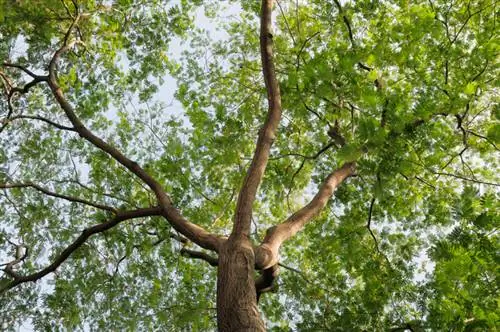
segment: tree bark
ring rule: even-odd
[[[231,238],[220,247],[219,254],[218,270],[217,291],[217,312],[218,330],[223,332],[228,331],[266,331],[265,326],[257,307],[257,301],[254,277],[254,265],[255,259],[253,249],[251,243],[247,237],[237,237]]]

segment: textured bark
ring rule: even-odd
[[[258,188],[260,184],[268,162],[271,147],[275,139],[276,132],[281,118],[281,98],[279,84],[276,76],[273,58],[273,38],[271,26],[272,26],[272,14],[273,0],[263,0],[261,8],[260,37],[260,49],[263,75],[267,92],[268,104],[268,111],[266,120],[259,133],[254,154],[239,194],[236,209],[236,216],[232,234],[243,234],[248,236],[250,232],[252,211],[252,205],[255,199]]]
[[[252,246],[249,240],[245,237],[238,238],[229,240],[222,245],[219,251],[218,276],[217,287],[217,318],[219,331],[266,331],[265,326],[257,307],[257,301],[254,277],[254,254]]]
[[[271,32],[273,0],[262,0],[260,30],[260,47],[263,73],[268,99],[268,111],[266,120],[259,133],[253,158],[244,180],[238,196],[232,232],[228,240],[219,245],[219,252],[217,290],[217,315],[219,331],[265,331],[265,326],[257,307],[257,294],[254,277],[255,261],[254,251],[249,238],[252,213],[252,206],[268,162],[270,150],[275,138],[276,133],[281,117],[281,99],[279,85],[275,72],[273,57],[273,36]]]
[[[263,242],[256,250],[256,265],[261,269],[266,269],[278,263],[278,251],[283,242],[292,237],[305,226],[305,224],[311,220],[321,212],[333,194],[338,185],[350,176],[354,174],[355,167],[355,163],[351,162],[345,164],[331,173],[325,180],[321,186],[318,192],[310,202],[292,215],[288,219],[282,223],[269,229]]]

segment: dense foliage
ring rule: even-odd
[[[126,220],[91,236],[54,271],[37,280],[5,289],[19,275],[28,275],[47,267],[88,228],[110,220],[116,212],[157,206],[156,197],[146,183],[77,131],[45,79],[52,68],[62,91],[79,119],[90,131],[133,160],[160,183],[186,218],[216,235],[230,235],[238,193],[255,148],[256,139],[268,111],[259,50],[259,1],[247,0],[239,2],[203,1],[0,0],[0,79],[3,95],[0,105],[0,264],[4,269],[0,281],[0,329],[13,329],[22,324],[41,330],[208,330],[216,328],[216,268],[192,257],[204,251],[175,232],[163,216],[151,216]],[[271,294],[263,294],[258,305],[269,329],[312,331],[494,330],[498,325],[498,248],[500,110],[498,106],[498,6],[493,0],[463,1],[391,1],[281,0],[275,4],[274,47],[276,71],[280,83],[283,114],[253,209],[252,242],[261,243],[267,228],[281,222],[306,203],[329,174],[346,162],[356,162],[356,175],[342,183],[323,211],[280,250],[280,276]]]

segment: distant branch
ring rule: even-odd
[[[5,63],[2,66],[7,67],[19,68],[25,72],[34,79],[21,87],[14,86],[8,76],[4,72],[0,71],[0,78],[2,79],[4,88],[4,92],[6,96],[8,112],[0,128],[0,133],[5,129],[9,122],[14,110],[12,103],[13,96],[17,93],[21,94],[25,94],[29,92],[29,90],[41,82],[48,82],[48,76],[42,76],[36,75],[24,67],[17,65]]]
[[[487,185],[496,186],[500,187],[500,184],[498,183],[489,182],[481,180],[474,179],[468,178],[458,174],[454,174],[442,172],[436,172],[429,170],[432,173],[436,175],[443,176],[447,176],[452,177],[466,181],[473,182],[478,184],[482,184]]]
[[[375,201],[375,198],[372,198],[371,202],[370,202],[368,218],[366,226],[371,236],[374,241],[375,246],[377,251],[378,252],[380,253],[379,245],[377,240],[371,228],[371,224],[373,209]]]
[[[275,160],[287,157],[299,157],[308,160],[314,160],[316,159],[333,146],[336,144],[333,142],[329,142],[316,153],[313,155],[307,156],[309,155],[305,155],[298,153],[288,153],[279,155],[274,157],[270,157],[269,160]]]
[[[487,137],[476,133],[470,130],[466,130],[467,132],[468,133],[476,137],[480,138],[484,140],[492,146],[495,150],[500,151],[500,150],[493,141],[492,141]]]
[[[57,193],[49,190],[39,185],[29,182],[25,183],[0,183],[0,189],[25,188],[32,188],[46,195],[58,198],[77,203],[79,203],[93,207],[98,209],[105,210],[115,213],[116,209],[112,207],[105,205],[96,203],[86,200],[79,198]]]

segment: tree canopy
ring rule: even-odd
[[[498,103],[498,6],[495,1],[317,0],[261,1],[158,0],[0,0],[0,255],[0,328],[12,331],[24,324],[36,330],[214,330],[217,325],[217,282],[224,242],[240,236],[250,239],[255,255],[255,284],[260,312],[268,329],[275,331],[430,331],[495,330],[499,323],[498,247],[500,110]]]

